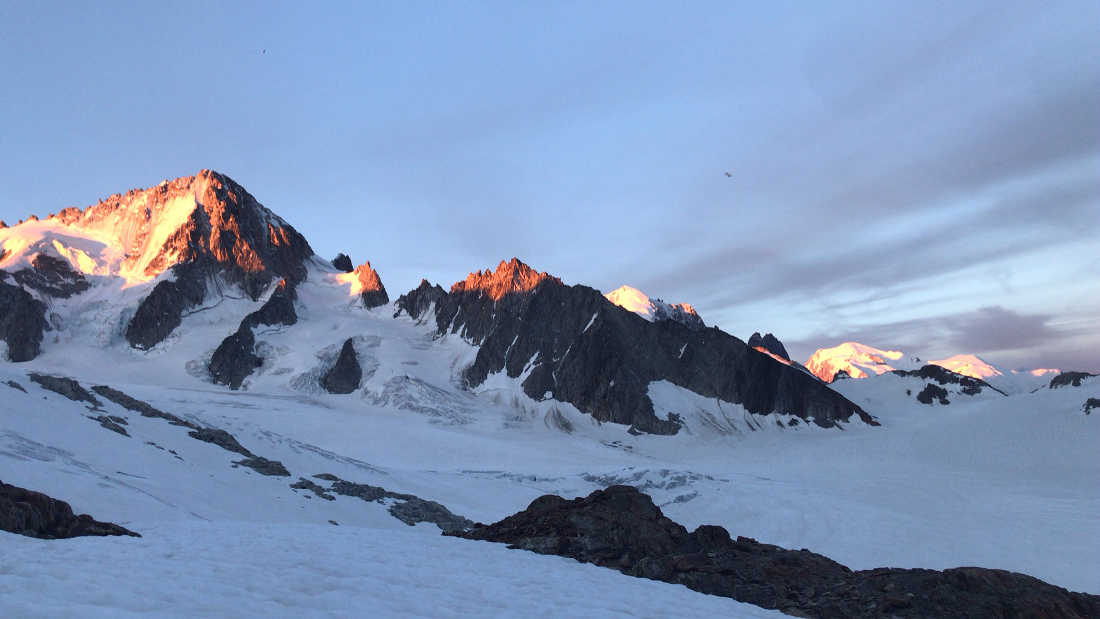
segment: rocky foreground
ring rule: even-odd
[[[0,530],[42,539],[58,539],[82,536],[113,536],[124,535],[140,537],[140,535],[116,524],[98,521],[86,514],[74,515],[71,506],[66,502],[52,498],[42,493],[7,484],[0,481]]]
[[[513,548],[568,557],[621,571],[629,575],[680,584],[704,593],[727,597],[801,617],[1063,617],[1100,617],[1100,596],[1071,592],[1026,575],[1001,570],[967,567],[943,570],[884,568],[856,571],[809,550],[789,550],[740,536],[733,540],[723,527],[704,525],[690,533],[683,526],[667,518],[648,496],[630,486],[614,486],[571,501],[549,494],[534,500],[527,509],[491,525],[477,524],[470,531],[449,533],[464,538],[507,543]]]

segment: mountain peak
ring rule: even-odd
[[[754,332],[747,342],[748,346],[763,352],[770,353],[783,359],[790,361],[790,357],[782,342],[771,333],[761,336],[760,332]]]
[[[545,272],[538,272],[514,256],[510,261],[501,261],[495,271],[488,269],[469,274],[464,281],[455,283],[451,288],[451,293],[481,291],[496,302],[508,294],[523,293],[531,291],[544,281],[552,281],[562,285],[561,280]]]
[[[832,348],[816,350],[807,361],[806,366],[811,372],[825,382],[831,382],[836,374],[842,371],[852,378],[864,378],[871,375],[877,375],[896,370],[916,370],[925,364],[916,356],[906,356],[903,352],[895,350],[884,350],[856,342],[849,341]]]
[[[672,304],[664,302],[662,299],[649,297],[645,292],[628,285],[623,285],[617,289],[604,295],[607,300],[614,304],[638,315],[650,322],[665,320],[672,320],[694,328],[701,328],[705,326],[701,318],[693,307],[686,303]]]
[[[389,297],[377,271],[372,266],[368,261],[349,272],[340,274],[336,276],[337,281],[350,284],[350,294],[354,296],[359,295],[368,309],[389,303]]]
[[[943,359],[930,361],[931,364],[943,367],[958,374],[983,380],[991,377],[1002,376],[1002,372],[976,355],[972,354],[959,354]]]
[[[195,175],[166,180],[153,187],[114,194],[85,208],[68,207],[41,220],[33,216],[16,226],[0,230],[1,269],[32,268],[34,257],[43,254],[69,262],[73,270],[84,275],[117,276],[132,284],[148,281],[177,264],[204,260],[230,267],[241,274],[236,280],[247,280],[247,275],[270,271],[282,277],[300,278],[305,272],[300,260],[313,253],[305,239],[285,221],[267,209],[235,181],[223,174],[206,168]]]

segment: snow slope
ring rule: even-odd
[[[12,536],[4,540],[4,567],[0,569],[0,598],[9,617],[135,617],[139,616],[296,617],[650,617],[783,617],[780,613],[719,597],[702,595],[676,585],[632,578],[606,569],[561,558],[508,550],[506,546],[438,536],[437,532],[419,530],[397,531],[323,524],[283,524],[227,522],[164,523],[146,529],[143,539],[83,538],[50,542]]]

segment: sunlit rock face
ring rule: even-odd
[[[806,363],[806,368],[823,381],[831,383],[838,372],[844,372],[849,378],[863,378],[897,370],[916,370],[924,365],[920,358],[906,355],[900,351],[887,351],[855,342],[846,342],[836,347],[816,350]]]
[[[450,292],[454,294],[484,296],[494,301],[499,301],[506,295],[528,293],[544,282],[550,281],[561,285],[561,280],[544,272],[538,272],[514,257],[509,262],[501,261],[495,271],[488,269],[469,274],[465,280],[452,285]]]
[[[337,280],[350,285],[350,294],[360,296],[365,307],[371,308],[389,304],[389,297],[378,273],[369,261],[348,272],[337,276]]]
[[[131,190],[124,194],[116,194],[85,209],[67,208],[42,220],[33,217],[17,226],[0,231],[0,244],[6,252],[0,267],[13,273],[30,265],[35,257],[43,254],[68,261],[74,271],[85,274],[123,277],[130,285],[149,281],[178,264],[204,263],[219,270],[230,282],[239,283],[255,299],[275,277],[299,280],[305,276],[304,258],[313,255],[308,243],[295,229],[265,207],[229,177],[206,169],[196,175],[164,182],[153,188]]]
[[[428,309],[433,307],[438,334],[455,334],[480,347],[473,363],[463,371],[463,381],[474,389],[493,373],[502,372],[521,381],[522,388],[531,398],[565,401],[597,419],[631,426],[634,431],[658,434],[676,434],[681,422],[667,411],[656,411],[648,393],[650,383],[665,380],[705,396],[744,405],[750,413],[785,412],[827,426],[853,415],[874,422],[863,410],[802,371],[750,350],[742,341],[716,329],[693,328],[674,320],[648,320],[609,301],[597,290],[582,285],[567,286],[559,279],[514,260],[501,263],[495,271],[480,271],[455,284],[448,294],[426,282],[397,301],[397,311],[416,319],[431,319]]]
[[[693,328],[704,328],[705,324],[694,308],[688,303],[670,304],[658,298],[651,298],[639,289],[624,284],[619,288],[605,295],[610,302],[636,314],[651,322],[662,320],[672,320]]]
[[[294,228],[259,203],[251,194],[227,176],[205,169],[196,175],[163,182],[155,187],[113,195],[85,209],[67,208],[43,219],[33,216],[13,227],[0,229],[0,265],[20,286],[45,298],[66,298],[89,289],[91,278],[119,278],[128,287],[160,279],[139,305],[125,329],[126,340],[136,348],[149,349],[165,339],[180,324],[182,313],[204,301],[210,280],[236,286],[255,301],[279,278],[296,284],[306,277],[305,259],[314,254],[307,241]],[[170,270],[172,277],[161,277]]]

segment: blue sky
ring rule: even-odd
[[[322,256],[348,252],[356,263],[371,259],[394,296],[427,278],[445,285],[514,255],[563,279],[608,291],[626,282],[668,301],[693,303],[706,321],[745,339],[755,330],[775,332],[803,361],[814,349],[850,339],[936,356],[972,351],[1006,367],[1049,366],[1100,370],[1100,6],[1094,2],[627,3],[469,2],[437,3],[17,3],[0,0],[0,214],[9,223],[208,168],[227,173],[303,232]]]

